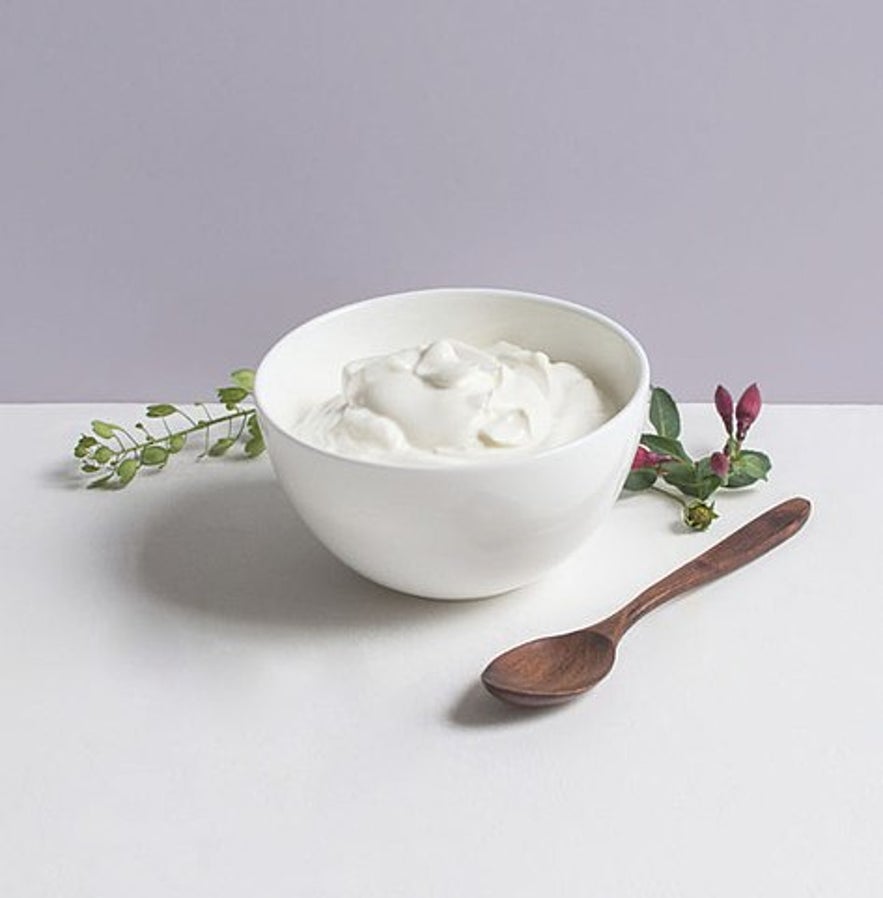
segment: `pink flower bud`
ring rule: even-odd
[[[736,407],[737,440],[740,442],[744,440],[751,426],[757,418],[760,412],[762,404],[761,395],[756,383],[749,386],[741,396]]]
[[[730,460],[724,452],[718,451],[712,454],[710,458],[710,466],[713,474],[722,480],[726,479],[729,472],[730,464]]]
[[[651,467],[655,467],[665,461],[669,460],[669,456],[647,450],[644,446],[639,446],[637,450],[630,470],[634,470]]]
[[[733,400],[731,395],[727,389],[721,385],[718,385],[714,395],[714,400],[716,409],[723,422],[725,428],[728,435],[732,435],[733,431]]]

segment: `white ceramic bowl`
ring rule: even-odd
[[[424,290],[387,296],[345,306],[303,324],[287,334],[266,354],[257,371],[255,394],[269,453],[279,481],[307,526],[332,553],[367,578],[394,589],[424,597],[462,599],[496,595],[534,581],[577,549],[612,507],[627,474],[645,418],[649,387],[648,359],[638,342],[622,326],[584,307],[548,297],[506,290],[460,288]],[[350,360],[387,353],[446,336],[482,346],[502,339],[547,353],[554,360],[579,365],[614,401],[619,411],[599,429],[568,444],[525,457],[434,467],[385,464],[341,457],[305,444],[290,433],[300,412],[339,393],[341,367]]]

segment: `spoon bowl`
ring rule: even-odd
[[[536,707],[563,703],[587,691],[607,675],[614,664],[617,644],[628,629],[644,615],[687,590],[705,584],[749,563],[791,537],[803,526],[811,511],[810,501],[802,498],[793,498],[775,506],[694,559],[659,581],[605,620],[590,627],[564,634],[536,639],[509,650],[496,658],[485,668],[481,678],[486,689],[497,698],[516,705]]]
[[[615,643],[603,633],[588,629],[553,637],[542,637],[509,650],[496,658],[483,672],[482,680],[487,690],[500,699],[521,705],[537,707],[564,703],[589,689],[606,676],[615,661]]]

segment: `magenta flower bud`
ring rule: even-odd
[[[636,470],[651,467],[655,467],[665,461],[669,460],[669,456],[647,450],[644,446],[639,446],[637,450],[631,466],[631,470]]]
[[[718,385],[714,395],[714,400],[716,409],[724,424],[727,434],[731,436],[733,432],[733,400],[731,395],[727,389],[721,385]]]
[[[713,474],[722,480],[726,480],[730,466],[730,460],[724,452],[718,451],[712,454],[710,458],[710,466]]]
[[[762,405],[761,395],[756,383],[749,386],[739,399],[736,409],[737,440],[740,442],[744,440],[751,426],[759,415]]]
[[[631,471],[653,466],[651,458],[653,454],[643,446],[638,446],[636,453],[631,466]]]

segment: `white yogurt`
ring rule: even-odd
[[[612,416],[612,405],[580,369],[566,362],[551,362],[546,354],[501,341],[483,350],[450,338],[345,365],[342,374],[342,394],[306,412],[296,423],[294,434],[308,444],[345,456],[396,463],[489,459],[511,454],[533,453],[569,442],[599,427]]]

